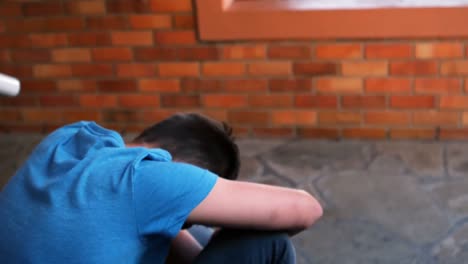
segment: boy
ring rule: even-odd
[[[285,233],[294,234],[308,227],[322,215],[322,209],[315,199],[304,191],[236,181],[240,165],[238,149],[231,137],[231,129],[226,125],[196,114],[179,114],[162,121],[147,129],[132,142],[125,144],[118,133],[104,128],[93,122],[79,122],[58,129],[42,141],[0,194],[0,254],[3,263],[165,263],[169,251],[178,263],[294,263],[294,251]],[[185,228],[193,224],[212,226],[221,228],[203,250],[197,242]]]

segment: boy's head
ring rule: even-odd
[[[132,141],[136,144],[144,144],[164,149],[170,152],[174,159],[201,167],[207,169],[221,177],[228,179],[235,180],[238,175],[240,164],[238,147],[234,142],[232,135],[232,129],[225,123],[215,121],[199,114],[190,113],[186,114],[178,114],[170,117],[146,129]]]

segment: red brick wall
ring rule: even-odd
[[[205,43],[197,40],[192,3],[188,0],[161,0],[67,1],[50,0],[46,1],[1,1],[0,6],[0,71],[20,78],[24,84],[21,95],[14,98],[0,98],[0,131],[47,131],[63,124],[79,120],[93,120],[120,131],[135,131],[178,111],[197,111],[231,123],[239,135],[326,138],[443,138],[468,138],[468,130],[463,129],[468,123],[468,81],[468,63],[465,40],[376,40],[356,41],[348,40],[245,42],[233,43]]]

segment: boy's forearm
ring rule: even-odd
[[[197,241],[189,232],[185,230],[181,230],[177,236],[173,240],[171,244],[171,248],[168,256],[167,263],[192,263],[197,256],[199,255],[202,250],[202,247]]]

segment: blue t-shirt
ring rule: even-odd
[[[93,122],[78,122],[59,129],[52,133],[39,144],[25,163],[0,193],[0,263],[43,263],[47,264],[82,263],[90,264],[123,263],[163,263],[168,252],[170,241],[177,235],[189,214],[211,191],[218,177],[206,170],[187,164],[172,161],[170,154],[166,150],[137,147],[126,147],[120,135],[114,131],[106,129]]]

